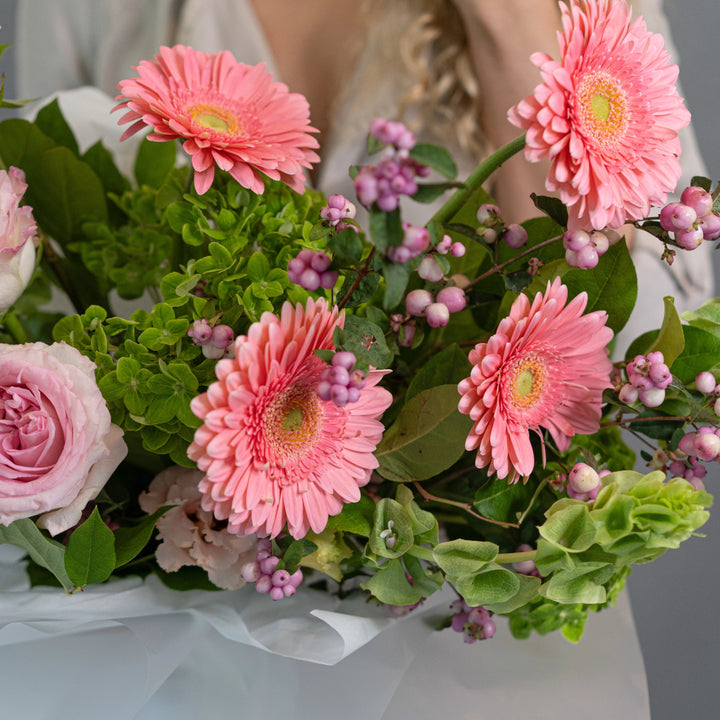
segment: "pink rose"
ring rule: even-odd
[[[87,503],[96,496],[127,453],[122,430],[112,424],[106,403],[96,384],[93,363],[74,348],[64,343],[53,344],[36,343],[20,345],[0,345],[0,524],[7,525],[18,519],[42,514],[36,523],[55,535],[77,524]]]
[[[11,166],[9,172],[0,169],[0,314],[11,307],[24,290],[31,278],[35,268],[35,249],[37,242],[37,228],[30,207],[18,205],[27,187],[23,171]]]
[[[220,523],[214,518],[212,512],[201,509],[201,494],[197,485],[205,474],[194,469],[171,467],[158,474],[151,483],[147,493],[142,493],[139,498],[140,507],[150,515],[164,505],[179,505],[167,512],[157,523],[158,538],[162,541],[156,551],[156,559],[161,568],[168,572],[178,571],[182,566],[198,566],[206,570],[209,578],[216,586],[230,590],[238,589],[245,584],[241,571],[245,564],[255,561],[257,553],[257,540],[255,536],[239,536],[228,533],[225,522]]]

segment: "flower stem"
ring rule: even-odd
[[[453,218],[472,194],[505,162],[524,148],[525,144],[525,135],[523,134],[498,150],[483,161],[470,175],[464,183],[462,187],[453,194],[435,214],[431,220],[444,225]]]
[[[14,312],[8,311],[2,319],[2,323],[6,330],[18,344],[23,344],[28,342],[28,337],[22,325]]]
[[[531,560],[534,561],[537,555],[537,550],[530,550],[532,551],[527,551],[511,553],[499,553],[493,561],[499,564],[513,564],[513,563]]]

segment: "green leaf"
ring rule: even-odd
[[[607,563],[593,563],[587,562],[579,565],[573,569],[560,571],[553,575],[549,582],[540,587],[540,593],[545,597],[556,602],[567,604],[583,603],[588,604],[604,603],[606,599],[606,591],[603,584],[611,578],[614,572],[614,565]]]
[[[430,203],[436,200],[443,193],[449,189],[457,186],[453,183],[425,183],[418,185],[418,191],[411,197],[415,202],[426,203]]]
[[[115,561],[115,568],[119,567],[133,560],[149,542],[157,522],[166,512],[174,506],[168,505],[160,508],[151,515],[144,517],[137,525],[118,528],[114,531]]]
[[[465,453],[465,440],[472,425],[471,419],[457,410],[458,396],[456,385],[442,385],[421,392],[409,400],[403,407],[397,419],[385,433],[375,453],[379,461],[378,472],[387,479],[398,481],[424,480],[433,477],[454,464]]]
[[[363,244],[356,231],[350,228],[346,228],[340,232],[331,236],[327,242],[327,246],[334,256],[338,256],[354,262],[359,262],[362,257],[363,249]]]
[[[476,574],[463,576],[453,579],[453,584],[455,588],[463,597],[469,606],[484,606],[509,603],[520,592],[520,575],[509,570],[499,565],[492,563]]]
[[[79,155],[79,150],[77,142],[73,133],[62,114],[57,98],[40,109],[35,119],[35,125],[58,145],[66,147],[75,155]]]
[[[519,582],[518,590],[515,595],[504,601],[487,603],[483,605],[487,610],[496,613],[510,613],[532,601],[538,595],[538,591],[541,584],[541,579],[537,577],[524,575],[516,573],[516,577]]]
[[[447,178],[452,179],[456,177],[457,173],[457,167],[452,157],[446,149],[432,144],[418,143],[409,152],[411,158],[423,165],[431,168]]]
[[[115,537],[102,519],[96,506],[89,518],[78,527],[69,538],[65,555],[65,568],[70,579],[76,586],[83,587],[89,584],[100,583],[108,579],[115,567],[116,559],[114,544]]]
[[[685,345],[682,352],[672,365],[671,370],[674,376],[680,379],[684,384],[689,385],[694,382],[695,376],[705,370],[711,370],[720,364],[720,337],[699,328],[691,326],[683,326]]]
[[[374,205],[369,214],[369,224],[370,234],[373,243],[380,252],[384,254],[389,246],[396,246],[401,244],[403,237],[403,232],[399,210],[388,212],[384,212],[377,209]]]
[[[361,588],[368,591],[381,602],[398,606],[409,605],[419,602],[422,596],[419,590],[409,583],[401,559],[394,559],[384,563],[377,572],[367,581],[361,584]]]
[[[663,353],[665,363],[670,367],[682,352],[685,345],[685,341],[682,324],[679,316],[674,304],[674,298],[667,295],[664,299],[664,317],[662,326],[657,337],[650,347],[647,352],[655,351],[659,351]]]
[[[412,527],[412,520],[406,508],[398,502],[390,498],[383,498],[376,504],[373,528],[369,541],[369,546],[373,553],[382,557],[393,558],[401,557],[413,544],[414,538]]]
[[[470,375],[471,367],[466,355],[457,344],[452,344],[433,356],[413,377],[407,390],[406,401],[425,390],[444,384],[456,384]]]
[[[139,186],[146,185],[152,188],[160,188],[170,172],[174,167],[177,147],[174,141],[152,141],[145,138],[140,145],[134,166],[134,175]]]
[[[584,314],[597,310],[605,310],[608,315],[607,325],[616,333],[624,327],[634,307],[637,296],[637,279],[634,264],[623,240],[610,247],[602,257],[596,268],[591,271],[573,268],[563,275],[563,281],[569,290],[569,295],[573,297],[584,291],[588,296],[588,302]]]
[[[61,584],[67,592],[73,592],[74,586],[65,569],[65,547],[57,541],[47,538],[30,518],[16,520],[7,526],[0,525],[0,542],[11,544],[26,551],[35,563],[48,570]]]
[[[375,324],[363,318],[356,316],[347,316],[342,334],[342,349],[353,352],[362,365],[371,365],[376,368],[385,368],[391,364],[393,356],[387,345],[382,329]]]
[[[375,502],[366,495],[362,495],[360,501],[353,503],[348,503],[344,505],[340,514],[329,518],[326,528],[345,532],[349,532],[366,537],[369,537],[372,531],[373,520],[375,508]]]
[[[382,271],[385,281],[385,291],[383,303],[383,307],[387,312],[396,307],[403,300],[409,277],[409,271],[406,265],[389,262],[384,262]]]
[[[594,542],[596,533],[594,525],[590,518],[587,504],[581,501],[563,499],[553,504],[546,514],[547,518],[546,522],[538,528],[540,535],[550,542],[570,552],[580,552],[589,548]]]
[[[532,192],[530,197],[537,208],[542,212],[547,215],[558,225],[562,228],[567,227],[568,219],[568,212],[566,206],[557,198],[546,196],[539,196]]]
[[[476,511],[483,516],[493,519],[514,522],[517,518],[512,514],[520,513],[526,508],[532,495],[532,488],[522,483],[508,483],[506,479],[500,479],[494,476],[475,493],[474,506]]]
[[[433,549],[433,556],[437,564],[451,580],[460,577],[477,573],[494,560],[498,553],[498,546],[490,542],[456,539],[456,540],[440,543]]]

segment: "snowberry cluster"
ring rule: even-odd
[[[300,251],[297,256],[288,263],[288,280],[310,291],[314,291],[321,287],[325,289],[332,289],[337,282],[339,275],[337,271],[330,270],[331,260],[327,253],[320,251],[315,251],[305,248]]]
[[[365,385],[365,375],[363,371],[355,369],[356,357],[352,352],[346,351],[335,352],[332,358],[331,363],[323,372],[317,388],[317,394],[323,401],[332,401],[337,407],[343,407],[350,402],[356,402],[360,397],[360,392]]]
[[[401,123],[377,118],[371,124],[369,134],[389,146],[383,152],[381,161],[376,165],[366,165],[361,168],[354,180],[355,190],[360,201],[364,206],[369,208],[376,202],[379,209],[385,212],[391,212],[397,208],[402,195],[414,195],[418,190],[416,178],[429,176],[430,169],[410,158],[409,151],[415,146],[415,135]]]
[[[610,245],[618,241],[620,237],[617,232],[609,228],[602,231],[594,230],[589,233],[582,230],[566,231],[563,236],[563,244],[566,250],[565,259],[570,266],[582,269],[591,269],[597,266],[599,259],[608,249]]]
[[[506,226],[501,216],[500,209],[495,205],[491,203],[484,203],[477,209],[477,216],[480,226],[478,230],[483,240],[489,244],[494,244],[500,237],[510,248],[518,249],[524,246],[527,242],[528,238],[527,232],[520,224],[510,224]]]
[[[707,471],[702,462],[720,461],[720,430],[711,426],[701,426],[696,430],[685,434],[678,444],[678,450],[686,456],[684,459],[675,459],[669,463],[668,471],[674,476],[683,477],[698,489],[704,489],[704,484],[702,480],[705,476]]]
[[[194,344],[201,346],[202,350],[204,356],[211,359],[218,359],[223,357],[232,344],[234,339],[234,332],[230,326],[222,324],[218,324],[211,326],[205,318],[194,321],[193,325],[187,330],[187,335],[192,338]]]
[[[663,354],[659,351],[653,351],[646,356],[638,355],[626,365],[626,371],[629,382],[624,384],[619,391],[619,400],[630,405],[639,399],[646,407],[658,407],[665,400],[665,391],[672,381],[672,375],[668,367],[665,363]]]
[[[390,326],[392,331],[398,335],[398,344],[402,347],[412,347],[414,341],[416,328],[414,319],[407,315],[397,313],[390,316]]]
[[[488,639],[492,638],[496,631],[496,626],[488,610],[481,606],[473,607],[468,606],[463,599],[458,599],[452,603],[451,607],[454,612],[451,621],[451,626],[454,631],[463,633],[463,638],[466,643],[473,643],[479,640]]]
[[[683,191],[680,201],[671,203],[662,208],[660,215],[660,223],[664,230],[670,233],[678,245],[687,250],[692,250],[698,247],[704,240],[713,240],[720,237],[720,215],[712,211],[713,205],[713,198],[711,194],[699,186],[690,186]]]
[[[402,224],[403,230],[403,238],[400,245],[390,247],[387,252],[387,257],[393,262],[399,264],[403,264],[412,258],[417,257],[427,250],[430,243],[430,237],[429,232],[426,227],[412,225],[404,220]]]
[[[276,601],[294,595],[298,586],[302,583],[303,573],[299,567],[292,575],[286,570],[277,568],[281,558],[272,555],[272,541],[267,538],[260,538],[257,543],[258,550],[255,562],[246,563],[241,570],[241,575],[246,582],[254,582],[257,592],[264,594],[269,594],[272,599]]]
[[[720,384],[716,384],[715,376],[708,371],[703,371],[696,376],[695,381],[696,388],[701,392],[710,398],[715,414],[720,416]]]
[[[357,233],[357,227],[354,225],[344,221],[354,219],[356,215],[356,208],[354,204],[347,199],[341,194],[334,194],[329,197],[326,206],[321,209],[320,214],[321,218],[338,232],[348,227],[353,228]]]
[[[429,325],[434,328],[443,327],[448,324],[450,314],[464,309],[466,305],[465,292],[458,286],[449,286],[440,290],[434,298],[430,290],[420,289],[413,290],[406,295],[406,311],[410,316],[425,317]]]

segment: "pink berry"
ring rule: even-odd
[[[576,463],[569,473],[569,482],[575,491],[581,493],[586,493],[597,487],[600,482],[599,474],[591,467],[584,463]]]
[[[660,406],[663,402],[665,398],[665,390],[653,387],[647,390],[639,390],[639,400],[647,407],[652,408]]]
[[[333,365],[327,369],[327,375],[322,376],[333,385],[338,385],[347,386],[350,378],[348,371],[343,365]]]
[[[357,402],[360,397],[360,389],[353,387],[347,387],[347,403]]]
[[[685,230],[675,232],[675,240],[684,250],[694,250],[701,244],[704,238],[703,229],[700,227],[691,227]]]
[[[690,207],[682,203],[675,202],[669,204],[662,208],[660,215],[660,222],[662,227],[669,232],[676,232],[686,230],[691,227],[697,218],[697,213]]]
[[[494,224],[500,216],[500,210],[496,205],[489,203],[485,203],[480,206],[477,211],[477,218],[480,224],[484,226],[489,226]]]
[[[320,276],[318,272],[313,269],[308,267],[300,274],[300,285],[304,288],[310,291],[314,291],[318,289],[320,285]]]
[[[563,245],[567,250],[571,250],[576,253],[590,243],[590,234],[581,230],[566,231],[563,236]]]
[[[321,400],[328,402],[332,399],[331,398],[332,384],[326,380],[322,380],[318,385],[316,391]]]
[[[655,385],[657,387],[661,389],[666,389],[670,384],[672,380],[672,375],[666,364],[662,363],[658,363],[653,365],[650,369],[649,374],[649,378]]]
[[[715,459],[720,453],[720,437],[711,432],[702,434],[698,433],[694,441],[694,445],[697,457],[705,461],[710,461]]]
[[[417,271],[420,277],[430,282],[437,282],[443,279],[444,275],[443,270],[433,255],[426,255],[422,260]]]
[[[272,587],[271,577],[268,575],[263,575],[258,578],[255,584],[255,588],[258,593],[266,594],[271,592]]]
[[[602,256],[606,252],[609,247],[609,240],[606,234],[600,231],[594,230],[590,235],[590,239],[596,250],[598,255]]]
[[[348,390],[347,386],[338,384],[333,384],[331,391],[331,397],[332,401],[335,405],[339,407],[343,407],[348,401]]]
[[[703,371],[696,376],[695,381],[696,387],[698,391],[707,394],[713,393],[715,389],[716,383],[714,376],[708,371]]]
[[[270,588],[269,594],[272,600],[277,601],[282,600],[285,595],[282,587],[278,586],[274,586]]]
[[[424,315],[426,309],[433,301],[433,296],[428,290],[420,289],[410,291],[406,297],[406,309],[409,315],[420,316]]]
[[[339,351],[334,354],[330,363],[334,366],[340,366],[349,372],[353,369],[357,361],[356,357],[353,352],[345,351]]]
[[[638,390],[631,383],[625,383],[621,388],[618,395],[620,401],[626,404],[632,404],[637,401],[638,397]]]
[[[720,216],[715,213],[709,213],[698,220],[698,226],[703,230],[703,236],[705,240],[714,240],[720,237]]]
[[[668,470],[671,476],[674,477],[682,477],[686,469],[685,463],[677,460],[670,463]]]
[[[439,291],[436,297],[436,301],[445,305],[446,305],[450,313],[458,312],[464,309],[466,305],[466,300],[464,291],[457,287],[449,286]]]
[[[704,216],[712,211],[713,203],[712,195],[702,188],[697,186],[690,186],[683,191],[681,197],[681,202],[693,209],[699,218]]]
[[[286,569],[277,570],[272,574],[271,579],[273,586],[282,586],[288,583],[290,578],[290,574]]]
[[[527,232],[520,224],[509,224],[503,238],[507,246],[513,249],[518,249],[524,246],[527,242],[528,238]]]
[[[452,256],[456,258],[463,257],[466,252],[466,248],[464,244],[460,242],[455,242],[451,247],[450,252]]]
[[[450,313],[447,306],[440,302],[433,302],[425,309],[425,317],[430,327],[437,328],[446,326],[449,321],[449,317]]]
[[[329,267],[331,263],[331,259],[326,253],[322,251],[318,251],[313,257],[311,261],[311,267],[319,273],[326,271]]]
[[[693,432],[690,432],[685,434],[678,444],[679,450],[689,456],[695,456],[695,450],[694,441],[697,433]]]

